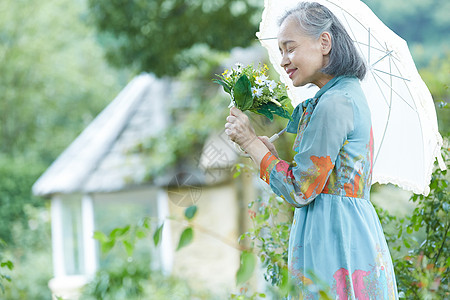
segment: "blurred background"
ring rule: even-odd
[[[238,248],[231,253],[207,258],[210,269],[198,260],[188,261],[189,257],[206,256],[212,251],[220,251],[222,243],[211,245],[198,234],[190,252],[171,253],[182,230],[174,224],[161,248],[136,244],[134,260],[126,251],[104,254],[84,235],[87,221],[92,229],[108,233],[114,229],[150,216],[161,219],[171,215],[183,216],[183,208],[198,202],[199,210],[198,221],[213,231],[213,236],[225,236],[233,242],[251,226],[246,206],[263,190],[253,178],[252,171],[235,178],[235,164],[248,168],[249,162],[233,156],[234,151],[220,152],[225,161],[211,160],[211,139],[214,134],[220,136],[228,111],[229,99],[211,79],[236,63],[267,63],[268,59],[255,37],[263,8],[263,0],[182,1],[178,0],[1,0],[0,5],[0,237],[1,286],[0,299],[52,299],[49,281],[58,277],[88,274],[94,281],[79,299],[135,299],[212,299],[236,292],[234,276],[239,264]],[[385,24],[407,41],[418,69],[434,98],[440,131],[448,146],[450,130],[449,90],[450,74],[450,2],[443,0],[364,0]],[[391,186],[374,185],[372,193],[373,202],[400,219],[412,213],[416,204],[409,200],[412,194]],[[259,134],[270,135],[285,126],[285,120],[270,122],[253,117]],[[283,137],[278,143],[281,157],[292,158],[290,137]],[[65,149],[72,149],[59,162],[59,172],[48,168]],[[221,266],[213,264],[222,258],[228,266],[221,278],[208,280],[221,272]],[[47,169],[45,180],[32,193],[32,186]],[[63,187],[57,184],[73,175],[75,179]],[[234,214],[217,223],[224,211]],[[196,268],[205,275],[196,281]],[[84,136],[75,147],[73,143],[82,132]],[[194,196],[193,185],[201,195]],[[98,142],[107,137],[109,142]],[[54,266],[59,261],[64,267]]]

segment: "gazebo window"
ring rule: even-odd
[[[81,197],[70,197],[73,199],[64,199],[61,212],[63,223],[62,229],[63,233],[63,249],[64,257],[65,275],[74,275],[85,274],[84,261],[84,246],[82,224]]]
[[[154,220],[158,215],[157,190],[147,189],[143,190],[123,191],[124,192],[95,194],[93,196],[95,230],[109,234],[115,228],[136,224],[145,217],[152,217]],[[158,269],[160,266],[156,263],[159,259],[159,254],[149,239],[140,240],[136,243],[133,256],[141,262],[147,262]],[[125,258],[126,254],[122,246],[122,244],[112,249],[111,253],[106,256],[100,255],[99,262],[99,267],[106,267],[111,265],[121,256]],[[153,227],[157,223],[152,223]]]
[[[158,218],[162,220],[167,213],[166,193],[156,188],[148,188],[139,190],[132,190],[110,193],[60,195],[52,200],[52,234],[55,277],[73,276],[75,275],[90,276],[94,275],[98,267],[108,267],[122,255],[122,261],[126,252],[119,246],[112,249],[110,255],[104,256],[100,254],[98,242],[93,239],[93,231],[100,231],[108,234],[115,228],[136,224],[145,217],[152,217],[151,227],[155,228],[160,224]],[[157,269],[169,270],[171,257],[166,254],[162,253],[162,246],[155,248],[150,238],[136,242],[134,258],[142,262],[148,261],[150,267]],[[164,236],[162,243],[167,250],[170,245],[166,243],[168,237]]]

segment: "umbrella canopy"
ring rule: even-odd
[[[366,5],[358,0],[316,0],[331,10],[345,27],[368,67],[368,72],[361,84],[368,101],[371,112],[374,138],[374,152],[373,183],[392,183],[416,193],[428,194],[432,170],[435,159],[438,158],[441,168],[445,168],[440,152],[442,144],[442,138],[438,132],[436,112],[431,94],[418,73],[406,43],[380,21]],[[288,10],[295,7],[300,1],[296,0],[265,0],[265,7],[257,36],[262,44],[268,51],[270,60],[274,68],[280,75],[282,80],[289,88],[288,92],[294,106],[315,94],[318,88],[314,87],[294,87],[287,74],[280,65],[281,57],[276,37],[278,32],[278,19]]]

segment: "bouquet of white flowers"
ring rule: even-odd
[[[266,74],[268,68],[265,64],[256,69],[251,65],[244,67],[238,63],[231,71],[225,70],[221,75],[217,75],[218,79],[214,79],[215,82],[221,85],[226,93],[230,94],[231,98],[231,104],[243,111],[248,110],[255,113],[263,115],[272,120],[274,114],[290,120],[291,118],[289,111],[292,109],[291,102],[286,93],[286,86],[279,82],[273,80],[269,80]]]

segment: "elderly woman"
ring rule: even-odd
[[[246,115],[236,108],[231,108],[225,127],[229,137],[246,151],[260,167],[260,176],[274,192],[296,208],[289,241],[289,268],[292,278],[306,299],[317,298],[317,286],[328,285],[331,293],[336,299],[398,299],[393,267],[387,244],[377,215],[370,201],[370,193],[373,156],[373,142],[370,111],[359,82],[365,77],[366,67],[356,50],[351,39],[338,19],[325,7],[317,3],[302,2],[283,16],[279,23],[278,43],[282,57],[281,65],[287,73],[295,86],[314,84],[320,88],[316,95],[296,107],[286,131],[297,134],[293,147],[296,153],[292,164],[280,159],[274,146],[266,137],[257,137]]]

